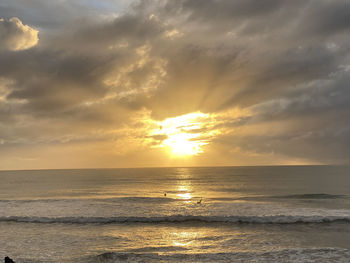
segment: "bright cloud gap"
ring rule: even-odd
[[[164,148],[170,152],[174,156],[180,157],[197,155],[203,152],[203,147],[209,143],[208,136],[212,136],[215,131],[208,132],[203,129],[208,125],[209,114],[205,114],[200,112],[194,112],[188,114],[166,119],[160,122],[156,122],[158,128],[152,130],[149,135],[150,137],[163,138],[155,147]]]

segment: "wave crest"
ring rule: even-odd
[[[0,217],[0,222],[10,222],[33,223],[57,223],[80,224],[94,224],[92,223],[101,224],[124,223],[179,223],[192,222],[215,223],[240,223],[263,224],[284,224],[307,223],[327,223],[339,221],[348,222],[350,223],[350,216],[305,216],[278,215],[272,216],[210,216],[180,215],[173,215],[171,216],[145,217],[24,217],[18,216]]]

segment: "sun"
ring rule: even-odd
[[[170,152],[172,156],[179,157],[185,157],[197,155],[203,152],[203,148],[208,142],[207,138],[208,134],[206,134],[201,130],[205,124],[205,120],[207,119],[209,115],[199,112],[195,112],[172,118],[168,118],[161,122],[157,122],[157,129],[152,130],[151,136],[161,136],[165,138],[156,146],[158,147],[166,149]]]
[[[171,148],[172,154],[179,156],[194,155],[198,154],[203,151],[200,146],[204,144],[197,141],[190,141],[196,137],[192,135],[194,134],[179,133],[178,134],[174,134],[170,135],[168,139],[164,140],[163,144]]]

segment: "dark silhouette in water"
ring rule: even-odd
[[[165,198],[167,195],[166,191],[164,194]]]
[[[202,200],[202,199],[201,197],[199,201],[197,201],[197,204],[201,204]]]
[[[4,260],[5,260],[5,263],[15,263],[12,259],[7,256],[6,256]]]

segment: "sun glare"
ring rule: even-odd
[[[176,155],[194,155],[199,153],[202,152],[201,147],[204,144],[197,141],[191,141],[191,139],[195,138],[192,134],[178,133],[180,134],[176,134],[169,136],[169,138],[164,141],[163,144],[170,147],[173,154]]]
[[[196,112],[172,118],[168,118],[161,122],[156,122],[159,128],[152,131],[151,136],[164,136],[165,138],[157,147],[165,148],[174,156],[182,157],[187,156],[191,156],[196,155],[203,152],[203,146],[209,143],[205,137],[209,134],[203,134],[202,129],[204,125],[203,120],[209,117],[209,114],[204,114],[200,112]]]

